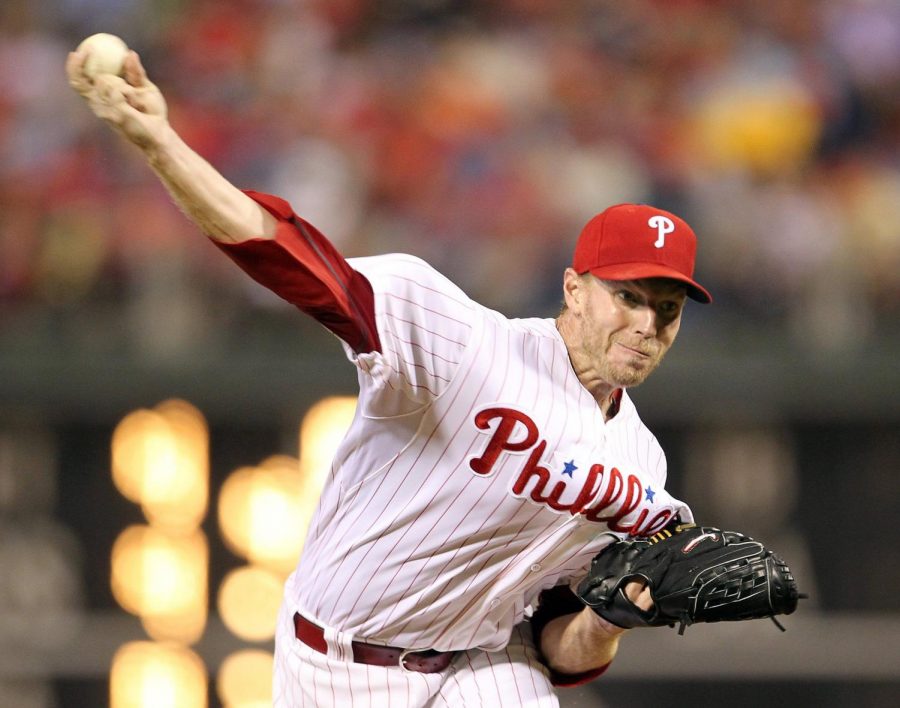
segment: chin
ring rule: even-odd
[[[639,385],[645,381],[656,367],[657,361],[652,364],[647,364],[639,368],[635,367],[627,366],[616,367],[610,371],[609,382],[618,387],[624,388],[633,387]]]
[[[646,375],[639,375],[641,376],[621,377],[613,382],[616,387],[621,388],[633,388],[643,383],[647,377]]]

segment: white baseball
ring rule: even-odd
[[[122,75],[124,62],[129,50],[125,42],[117,36],[109,33],[97,33],[86,38],[78,45],[78,50],[88,50],[89,53],[84,65],[84,73],[92,78],[102,74]]]

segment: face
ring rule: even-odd
[[[582,276],[566,271],[566,300],[570,322],[566,339],[576,369],[593,379],[615,387],[629,387],[641,384],[659,364],[674,341],[680,326],[682,311],[686,297],[685,287],[676,281],[658,278],[629,281],[603,281],[589,274]]]

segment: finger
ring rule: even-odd
[[[110,74],[101,74],[96,77],[94,81],[94,86],[101,99],[107,102],[111,102],[124,100],[124,94],[130,88],[123,78]]]
[[[624,589],[625,594],[628,599],[634,602],[646,587],[646,582],[639,579],[634,579],[627,582]]]
[[[140,120],[142,115],[141,111],[130,104],[128,90],[120,90],[119,86],[104,84],[98,92],[96,98],[90,101],[91,108],[98,117],[117,127],[123,127],[127,121]],[[134,91],[133,87],[129,90]]]
[[[150,112],[150,104],[148,103],[146,93],[143,92],[133,87],[129,87],[123,94],[127,105],[141,113],[146,113]]]
[[[71,69],[80,73],[87,58],[88,52],[83,49],[76,49],[68,53],[66,65],[67,69]]]
[[[99,117],[116,122],[120,122],[120,114],[128,105],[126,92],[132,90],[121,77],[110,75],[99,75],[95,81],[95,90],[87,97],[92,109]]]
[[[638,596],[634,603],[640,608],[645,611],[649,611],[654,606],[654,602],[652,592],[649,587],[645,587]]]
[[[69,53],[66,61],[65,68],[70,86],[80,94],[85,95],[93,89],[93,82],[84,72],[84,64],[87,58],[87,53],[83,51],[74,51]]]
[[[148,97],[146,91],[128,84],[122,79],[118,77],[109,77],[109,79],[103,79],[101,86],[104,102],[122,108],[127,106],[141,113],[145,113],[149,111]]]
[[[628,582],[624,590],[626,597],[634,604],[643,610],[649,610],[653,605],[653,600],[651,591],[647,583],[640,580],[633,580]]]
[[[149,84],[148,78],[139,56],[134,50],[129,50],[123,65],[123,74],[126,81],[132,86],[139,87]]]

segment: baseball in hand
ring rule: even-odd
[[[109,33],[97,33],[86,38],[78,46],[78,50],[90,50],[84,65],[84,73],[91,78],[104,74],[122,75],[124,62],[129,50],[125,42],[117,36]]]

